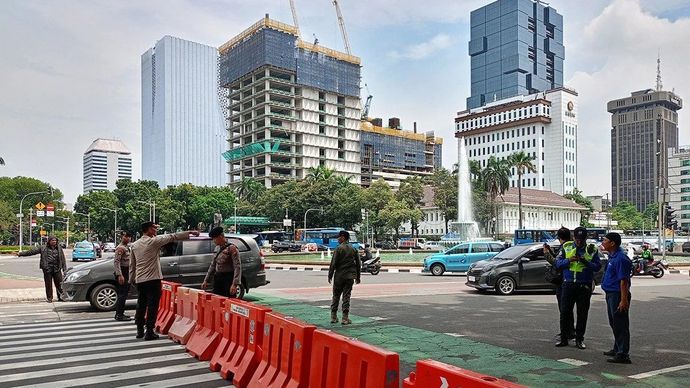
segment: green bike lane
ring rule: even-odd
[[[429,358],[532,387],[549,387],[560,385],[579,387],[610,387],[617,386],[646,387],[687,387],[690,383],[690,368],[637,380],[611,372],[592,372],[588,366],[578,366],[478,341],[462,336],[441,333],[410,326],[383,321],[376,317],[351,315],[352,325],[331,324],[329,311],[322,303],[295,301],[259,293],[253,293],[245,298],[250,301],[268,306],[281,313],[361,341],[399,353],[401,365],[401,378],[407,377],[414,368],[416,361]]]

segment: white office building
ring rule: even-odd
[[[218,95],[218,50],[213,47],[165,35],[150,49],[142,55],[142,179],[157,181],[161,187],[186,183],[203,186],[221,186],[226,184],[227,166],[221,154],[227,150],[226,133]]]
[[[690,147],[684,146],[676,152],[669,151],[670,156],[668,160],[668,180],[669,188],[667,196],[668,203],[675,212],[675,219],[678,224],[678,228],[684,231],[690,231]]]
[[[522,151],[534,157],[535,173],[529,173],[522,176],[522,187],[540,190],[547,190],[562,195],[570,192],[577,187],[577,171],[578,93],[564,87],[526,96],[519,96],[490,103],[478,108],[460,112],[455,120],[456,136],[460,140],[464,139],[470,160],[478,160],[483,169],[491,156],[503,159],[516,152]],[[513,168],[511,187],[517,187],[517,175]]]
[[[116,188],[116,182],[121,179],[132,179],[132,162],[131,153],[124,143],[118,140],[110,139],[104,139],[98,138],[86,150],[83,157],[83,187],[84,193],[89,193],[93,191],[99,191],[112,190]]]

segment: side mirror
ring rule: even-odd
[[[522,258],[518,261],[521,263],[526,263],[530,262],[530,259],[525,257]]]

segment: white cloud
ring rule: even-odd
[[[611,115],[606,111],[606,103],[611,100],[628,96],[631,92],[654,87],[655,83],[657,50],[662,49],[662,74],[666,91],[673,89],[682,97],[690,97],[690,65],[687,60],[687,54],[690,50],[690,19],[683,18],[671,21],[657,17],[643,9],[637,0],[615,0],[598,16],[585,25],[584,30],[573,32],[577,36],[566,55],[570,68],[592,69],[575,71],[567,83],[579,91],[579,180],[581,188],[586,194],[604,194],[611,191],[610,146]],[[685,145],[690,139],[685,129],[690,123],[690,113],[686,109],[679,112],[680,142]]]
[[[449,47],[452,43],[450,36],[443,34],[437,34],[428,41],[412,45],[407,47],[401,52],[395,50],[388,53],[389,57],[396,59],[409,59],[416,60],[425,58],[437,52]]]

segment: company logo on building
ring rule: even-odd
[[[571,101],[570,100],[567,104],[567,109],[565,113],[566,116],[568,117],[575,118],[575,113],[573,113],[574,107],[574,103]]]

